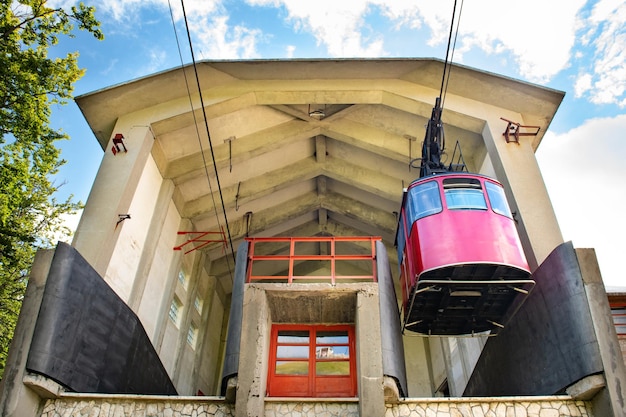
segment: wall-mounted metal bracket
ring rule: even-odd
[[[500,119],[506,121],[508,124],[506,129],[503,135],[505,138],[507,143],[514,142],[519,144],[519,138],[522,136],[537,136],[540,130],[540,126],[528,126],[515,122],[509,120],[501,117]],[[533,132],[521,132],[520,129],[537,129]]]
[[[118,214],[118,220],[115,226],[115,230],[117,228],[119,224],[126,220],[131,218],[131,215],[129,214]]]
[[[409,144],[409,173],[411,170],[411,162],[413,158],[412,157],[412,142],[414,142],[418,139],[414,136],[412,136],[410,135],[407,134],[403,135],[403,137],[408,140]]]
[[[113,145],[111,150],[115,156],[117,153],[122,151],[126,153],[127,152],[127,148],[125,147],[123,134],[119,133],[116,133],[113,139]],[[120,147],[121,144],[121,149]]]
[[[229,172],[232,172],[232,141],[236,139],[235,135],[230,137],[224,140],[225,143],[228,143],[229,149]]]
[[[225,249],[228,247],[224,231],[222,226],[221,231],[207,231],[203,232],[197,231],[180,231],[176,233],[179,235],[185,235],[190,236],[188,240],[182,244],[173,248],[173,250],[182,250],[185,245],[193,244],[199,243],[199,245],[193,247],[185,252],[183,254],[187,254],[201,248],[211,243],[222,243]],[[210,238],[210,236],[215,236],[216,234],[218,238]]]

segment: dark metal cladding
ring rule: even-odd
[[[226,394],[228,380],[238,374],[241,335],[243,314],[244,286],[245,288],[248,250],[249,243],[246,241],[239,245],[236,257],[235,271],[228,325],[228,329],[222,378],[221,391],[222,395]]]
[[[59,242],[50,268],[26,366],[29,371],[46,376],[73,391],[89,393],[146,394],[177,395],[176,390],[158,356],[139,319],[79,253],[67,244]]]
[[[598,342],[596,338],[579,264],[572,243],[566,242],[557,247],[533,274],[536,282],[535,288],[509,323],[496,337],[489,338],[465,390],[464,396],[503,396],[561,394],[566,387],[587,376],[602,372],[603,368]]]
[[[407,388],[404,348],[402,338],[402,334],[401,321],[392,276],[390,269],[386,248],[381,241],[376,241],[377,272],[379,291],[382,354],[383,362],[383,374],[391,377],[395,380],[400,392],[400,395],[405,397],[408,395]]]

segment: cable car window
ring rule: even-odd
[[[490,202],[492,210],[496,213],[512,218],[512,215],[505,196],[504,189],[500,186],[496,184],[486,181],[485,186]]]
[[[402,255],[404,250],[405,244],[404,221],[405,217],[404,214],[402,214],[398,223],[398,227],[396,240],[398,256],[398,259],[402,259]]]
[[[414,221],[430,215],[438,213],[442,211],[442,205],[437,181],[430,181],[414,187],[409,190],[408,208],[409,212],[409,220]]]
[[[448,209],[453,210],[461,209],[478,210],[487,210],[487,205],[480,183],[477,179],[469,178],[452,178],[443,180],[445,198]]]

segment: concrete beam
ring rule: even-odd
[[[220,143],[213,146],[214,155],[218,167],[227,167],[231,158],[233,164],[241,163],[261,154],[284,147],[286,143],[312,137],[320,133],[318,127],[299,120],[294,120],[276,126],[258,131],[248,135],[237,138],[236,146],[231,147],[231,153],[227,143]],[[204,171],[205,161],[212,161],[212,156],[208,144],[201,155],[199,147],[195,152],[187,153],[183,156],[169,161],[165,167],[159,167],[165,178],[179,177],[191,174],[199,170]]]

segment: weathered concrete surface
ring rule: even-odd
[[[22,305],[13,339],[9,351],[4,374],[0,383],[0,415],[4,417],[34,417],[39,415],[42,400],[35,392],[23,384],[23,380],[26,374],[26,363],[38,314],[43,296],[46,281],[55,250],[38,250],[29,277],[29,281]]]
[[[244,295],[243,317],[239,363],[238,384],[236,398],[236,403],[237,416],[263,416],[264,400],[267,382],[270,329],[271,323],[270,311],[265,291],[257,286],[247,285]]]
[[[616,417],[626,416],[626,400],[625,396],[626,382],[626,367],[623,361],[614,323],[595,253],[594,249],[576,249],[576,255],[580,268],[595,333],[601,356],[608,394],[611,409]],[[600,404],[594,404],[595,408],[600,408]],[[602,397],[594,400],[598,403]]]
[[[384,398],[382,352],[380,324],[380,316],[378,290],[378,286],[367,286],[357,293],[356,323],[357,381],[359,396],[359,411],[361,416],[381,416],[384,412]]]

